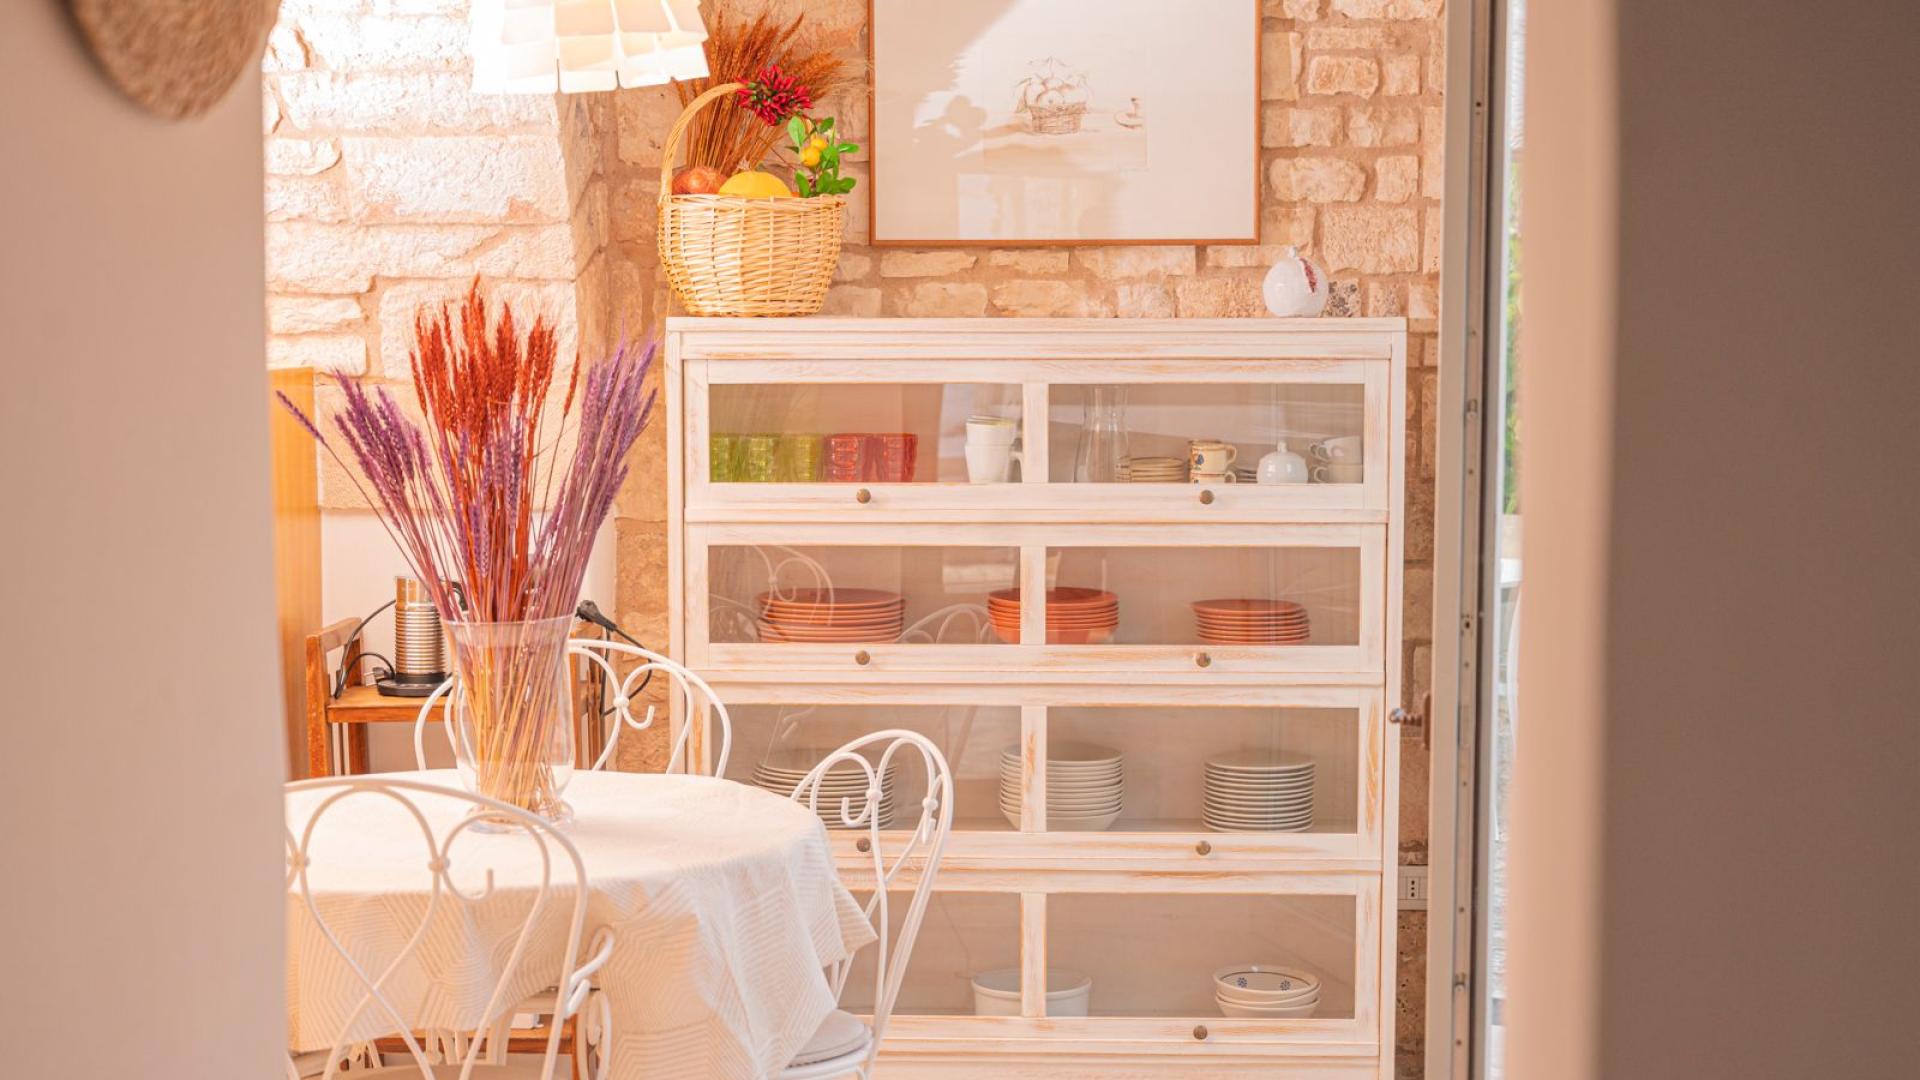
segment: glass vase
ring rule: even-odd
[[[1081,431],[1076,454],[1075,480],[1079,482],[1110,483],[1126,480],[1125,470],[1130,454],[1126,415],[1126,387],[1096,385],[1087,387]]]
[[[518,622],[447,622],[456,685],[450,696],[457,768],[468,791],[514,805],[553,822],[565,821],[572,815],[561,795],[571,779],[576,759],[570,676],[566,652],[573,616]]]

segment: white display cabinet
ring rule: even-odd
[[[813,320],[670,319],[666,341],[673,650],[713,683],[734,717],[730,777],[751,784],[762,761],[790,766],[877,728],[912,728],[940,744],[955,770],[955,830],[882,1059],[890,1077],[1209,1077],[1391,1078],[1398,748],[1390,718],[1400,686],[1401,518],[1405,439],[1405,333],[1401,320]],[[1215,972],[1240,964],[1276,964],[1318,980],[1311,1016],[1227,1016],[1215,995]],[[1005,1015],[977,1015],[973,976],[998,971],[1018,990]],[[1282,442],[1306,459],[1305,483],[1260,483],[1260,460]],[[991,427],[1019,453],[1002,475],[967,458]],[[849,888],[865,890],[861,832],[832,835]],[[1084,996],[1049,995],[1049,971],[1091,981]],[[1193,442],[1215,444],[1205,460],[1231,464],[1196,477],[1187,468]],[[902,775],[895,806],[920,798],[922,778]],[[856,1012],[872,990],[856,977],[845,1000]]]

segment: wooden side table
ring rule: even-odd
[[[335,623],[306,639],[307,714],[306,719],[308,777],[369,773],[368,725],[387,723],[413,724],[418,717],[425,699],[385,696],[369,683],[353,681],[335,698],[331,692],[339,670],[353,671],[355,680],[363,678],[356,665],[362,649],[359,640],[348,641],[358,621],[350,618]],[[579,765],[590,765],[603,747],[604,731],[600,722],[601,674],[597,666],[576,661],[574,672],[574,697]],[[575,636],[597,635],[597,629],[585,622],[575,625]],[[443,696],[434,706],[436,720],[443,719],[447,699]],[[328,657],[339,651],[339,663],[329,665]]]

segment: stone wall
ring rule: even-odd
[[[867,245],[867,200],[857,191],[828,313],[869,316],[1021,316],[1174,317],[1264,316],[1259,283],[1283,245],[1297,245],[1325,268],[1332,282],[1331,316],[1406,316],[1410,322],[1404,640],[1405,700],[1415,704],[1427,690],[1431,660],[1434,440],[1444,65],[1443,0],[1263,0],[1261,236],[1255,246],[1127,246],[1084,248],[874,248]],[[611,198],[613,281],[622,306],[655,327],[671,308],[654,252],[654,214],[662,138],[680,106],[670,89],[619,92],[606,169]],[[619,512],[620,607],[624,617],[658,634],[665,623],[665,513],[661,432],[656,431]],[[1426,916],[1414,912],[1400,918],[1400,1075],[1418,1076],[1424,1037]],[[713,0],[736,10],[800,11],[864,69],[866,0]],[[1417,739],[1403,742],[1402,862],[1427,862],[1428,767]],[[864,147],[868,119],[863,88],[822,104]],[[866,183],[865,154],[848,171]]]
[[[577,349],[603,348],[610,306],[604,258],[607,202],[600,174],[600,133],[610,128],[611,104],[605,97],[486,96],[470,94],[465,0],[285,0],[263,64],[267,175],[269,364],[276,367],[306,366],[378,380],[405,380],[416,309],[459,296],[474,276],[521,311],[543,311],[559,326],[561,360],[570,365]],[[351,484],[328,463],[323,478],[323,506],[363,506]],[[333,398],[322,389],[322,412]]]

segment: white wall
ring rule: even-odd
[[[1920,666],[1913,658],[1920,598],[1920,364],[1912,327],[1920,153],[1912,136],[1919,7],[1893,0],[1805,6],[1730,0],[1591,0],[1530,8],[1521,479],[1527,519],[1528,596],[1521,651],[1529,723],[1515,760],[1509,1076],[1526,1080],[1791,1080],[1913,1077],[1920,878],[1913,833],[1920,816]]]
[[[246,79],[207,117],[166,123],[124,102],[83,54],[60,2],[28,0],[0,5],[0,399],[0,685],[0,1011],[8,1030],[0,1074],[10,1077],[254,1079],[279,1075],[284,1032],[282,746],[270,531],[263,299],[261,118],[257,80]]]

